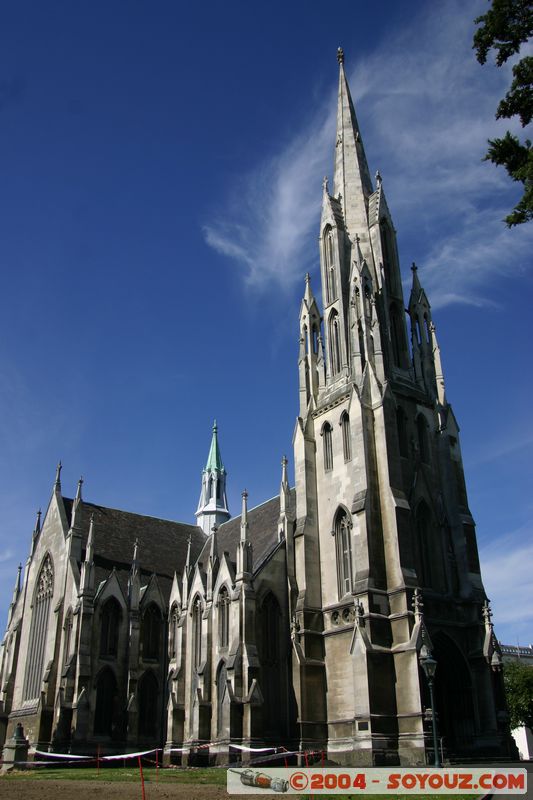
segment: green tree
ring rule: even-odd
[[[491,49],[496,51],[495,59],[497,66],[501,66],[512,56],[518,53],[522,44],[526,43],[533,35],[533,5],[530,0],[492,0],[491,10],[476,19],[474,23],[481,26],[475,31],[473,45],[479,63],[484,64]],[[528,138],[522,144],[518,137],[508,131],[503,138],[489,140],[489,148],[485,158],[495,164],[504,166],[512,179],[523,184],[524,190],[521,199],[505,220],[509,227],[533,220],[533,148]],[[533,115],[533,57],[525,56],[513,66],[513,80],[509,90],[498,106],[495,118],[508,118],[519,116],[523,128],[530,123]]]
[[[516,659],[516,661],[505,663],[503,675],[507,702],[510,715],[510,724],[512,729],[524,725],[533,729],[533,668]]]

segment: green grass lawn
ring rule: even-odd
[[[67,768],[63,767],[51,768],[36,768],[8,773],[1,777],[0,780],[67,780],[71,781],[82,780],[96,781],[131,782],[139,782],[139,770],[130,763],[128,766],[97,769],[93,767]],[[159,769],[157,776],[155,767],[143,767],[144,778],[147,783],[155,782],[157,777],[158,782],[162,783],[185,784],[206,784],[226,786],[227,774],[225,768],[175,768]],[[459,797],[463,800],[474,800],[481,795],[416,795],[417,800],[444,800],[453,797]],[[405,800],[408,795],[370,795],[361,793],[370,800]],[[324,800],[348,800],[359,795],[321,795],[314,795]],[[302,795],[302,800],[309,800],[310,795]]]
[[[101,768],[99,772],[96,768],[67,768],[63,767],[51,768],[34,768],[6,773],[0,780],[70,780],[109,781],[118,782],[122,781],[131,782],[139,781],[139,770],[130,763],[125,767]],[[157,776],[155,767],[143,767],[143,774],[146,782],[153,782],[158,781],[168,783],[185,783],[226,785],[226,770],[221,768],[197,768],[193,769],[179,768],[158,769]]]

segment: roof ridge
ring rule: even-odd
[[[126,514],[130,516],[141,517],[146,519],[150,519],[173,524],[185,526],[202,531],[201,527],[193,523],[182,522],[177,520],[173,520],[165,518],[157,517],[153,515],[143,514],[109,506],[105,506],[95,503],[89,501],[83,500],[83,505],[99,509],[118,512],[122,514]],[[73,502],[73,498],[62,497],[68,502]]]

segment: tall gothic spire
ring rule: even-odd
[[[218,427],[215,419],[213,426],[211,443],[206,465],[202,474],[202,487],[198,507],[196,513],[197,523],[209,536],[214,525],[219,525],[230,518],[226,494],[226,473],[222,460],[218,439]]]
[[[368,198],[373,189],[362,140],[344,68],[344,54],[342,48],[338,49],[338,59],[340,68],[337,113],[337,129],[335,151],[334,182],[333,194],[336,198],[340,194],[346,228],[352,238],[357,234],[364,235],[368,227]]]

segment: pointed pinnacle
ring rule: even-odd
[[[344,52],[342,47],[338,47],[337,52],[337,59],[339,64],[344,64]]]
[[[82,500],[82,486],[84,482],[83,477],[80,476],[79,481],[78,479],[77,490],[75,500],[79,501]]]
[[[94,541],[94,514],[91,514],[90,521],[89,530],[86,548],[85,561],[91,563],[93,559]]]
[[[57,491],[61,491],[61,475],[62,465],[61,461],[59,461],[56,470],[56,474],[54,486],[54,490]]]

